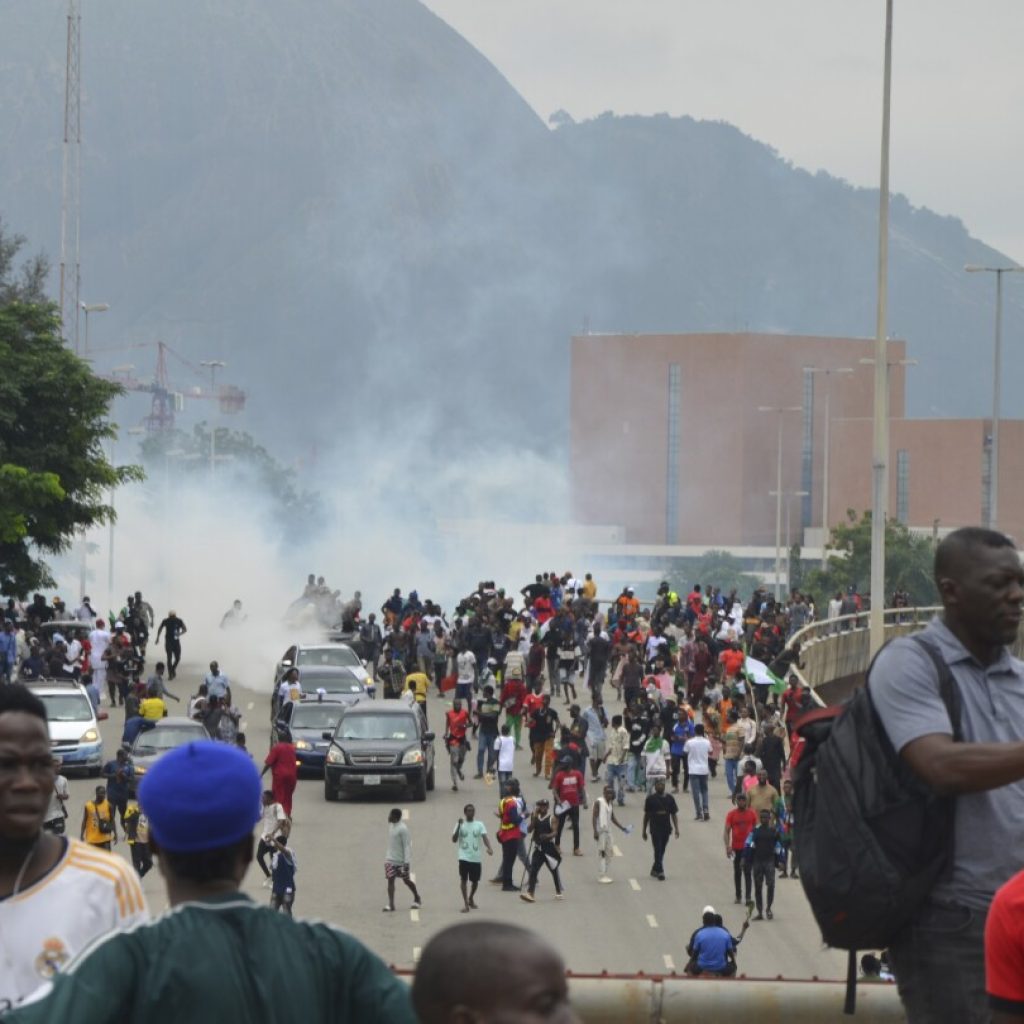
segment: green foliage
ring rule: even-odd
[[[866,511],[860,518],[852,509],[847,511],[847,522],[836,526],[831,532],[830,545],[836,553],[830,556],[825,571],[818,568],[806,574],[803,590],[814,594],[822,606],[837,591],[846,591],[851,584],[866,594],[870,585],[871,539],[871,513]],[[912,533],[906,526],[894,520],[886,520],[886,565],[885,600],[887,605],[895,589],[907,590],[912,605],[923,606],[937,604],[938,597],[933,580],[934,545],[931,538]]]
[[[170,480],[185,477],[198,480],[209,477],[211,470],[211,440],[213,444],[217,478],[230,480],[235,487],[250,489],[269,499],[275,514],[287,520],[290,528],[313,529],[323,519],[323,507],[319,494],[298,490],[295,471],[283,466],[248,433],[217,426],[213,435],[205,422],[195,426],[191,433],[175,430],[151,435],[143,441],[141,451],[143,461],[154,477],[165,475]]]
[[[692,587],[694,583],[700,583],[702,588],[708,584],[718,588],[727,596],[734,588],[742,601],[746,601],[762,582],[756,575],[744,571],[742,561],[727,551],[711,549],[698,558],[676,560],[665,576],[674,590],[684,596]]]

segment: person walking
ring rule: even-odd
[[[758,823],[758,815],[747,806],[747,796],[741,793],[736,796],[736,806],[726,814],[723,838],[727,859],[733,860],[733,874],[735,893],[735,903],[748,902],[752,899],[752,871],[750,859],[747,853],[746,840]],[[741,877],[745,891],[745,897],[741,892]]]
[[[149,832],[148,819],[135,799],[129,802],[123,822],[125,836],[130,850],[132,863],[140,878],[144,877],[147,872],[152,869],[153,864],[149,841]]]
[[[464,779],[462,768],[468,743],[466,734],[469,724],[469,714],[463,707],[461,699],[456,698],[452,703],[452,708],[445,714],[445,728],[444,741],[449,754],[451,779],[453,792],[458,790],[458,781]]]
[[[520,786],[518,780],[514,778],[509,780],[506,789],[506,795],[500,799],[497,814],[499,821],[499,827],[497,837],[502,849],[502,860],[501,871],[502,891],[509,892],[518,891],[518,887],[514,885],[513,873],[522,834],[522,804],[520,796]]]
[[[749,834],[746,841],[746,849],[750,858],[754,885],[757,913],[754,920],[762,920],[766,915],[769,920],[773,918],[773,906],[776,876],[776,867],[782,851],[781,835],[777,827],[772,822],[772,811],[762,810],[759,815],[759,823]]]
[[[649,736],[643,748],[642,759],[644,768],[645,784],[647,794],[652,794],[658,781],[665,782],[668,775],[668,760],[670,756],[670,744],[663,738],[661,725],[656,724],[651,726]]]
[[[271,857],[271,890],[270,905],[273,910],[282,912],[289,917],[293,917],[293,908],[296,890],[295,880],[297,869],[297,860],[293,851],[287,847],[288,835],[280,834],[273,839],[274,850]]]
[[[261,777],[266,775],[267,771],[271,771],[271,780],[273,801],[281,805],[287,818],[291,818],[293,793],[297,784],[297,773],[296,750],[294,743],[279,741],[270,748],[261,773]]]
[[[551,782],[550,787],[556,798],[555,814],[557,821],[556,843],[560,845],[566,820],[570,821],[573,837],[573,856],[581,856],[579,819],[580,805],[586,806],[585,777],[579,769],[571,767],[561,767],[555,774]]]
[[[645,798],[642,837],[645,842],[650,832],[654,860],[650,874],[660,880],[665,880],[664,857],[668,843],[674,830],[675,837],[679,839],[678,814],[678,806],[673,796],[665,792],[665,778],[661,777],[654,782],[654,791]]]
[[[62,758],[57,754],[54,758],[54,765],[55,775],[53,788],[46,814],[42,826],[45,831],[55,835],[64,835],[66,830],[66,822],[68,817],[67,804],[70,796],[68,786],[68,780],[60,771],[62,764]]]
[[[559,900],[565,899],[560,876],[561,854],[555,840],[555,825],[547,798],[541,797],[537,801],[528,826],[532,839],[532,851],[526,887],[520,894],[520,899],[530,903],[535,902],[535,891],[541,868],[546,866],[551,873],[555,888],[555,898]]]
[[[458,864],[461,894],[463,901],[462,914],[478,908],[475,899],[482,872],[482,849],[486,850],[488,856],[493,856],[493,850],[488,839],[486,825],[475,818],[475,805],[467,804],[464,808],[464,818],[459,818],[452,835],[452,842],[458,845]]]
[[[264,888],[270,888],[271,872],[265,858],[274,851],[273,841],[278,834],[288,834],[289,819],[282,805],[275,800],[272,790],[263,790],[261,798],[262,822],[256,854],[256,861],[265,878]]]
[[[709,798],[709,761],[712,747],[710,741],[706,738],[703,724],[697,723],[694,727],[695,735],[684,743],[683,753],[687,760],[689,779],[695,811],[695,820],[710,821]]]
[[[631,830],[619,822],[615,816],[613,807],[615,794],[612,786],[606,785],[601,794],[594,802],[592,817],[593,832],[598,851],[600,870],[598,881],[603,884],[610,884],[612,880],[608,873],[608,864],[613,852],[611,829],[613,825],[628,835]]]
[[[412,909],[419,909],[422,904],[417,888],[411,877],[411,840],[408,829],[402,818],[401,808],[394,808],[388,814],[388,840],[384,866],[387,883],[388,905],[382,908],[384,912],[395,912],[395,880],[400,879],[413,895]]]
[[[514,760],[516,748],[515,742],[511,734],[510,727],[507,722],[501,726],[500,735],[494,740],[493,747],[496,756],[497,772],[499,783],[499,792],[503,792],[505,786],[514,773]]]
[[[113,807],[107,798],[106,787],[96,786],[94,800],[85,802],[79,838],[91,847],[110,851],[113,844],[117,844],[117,835]]]
[[[617,805],[623,806],[625,802],[627,763],[629,747],[629,733],[624,727],[622,715],[613,715],[607,735],[606,776],[607,784],[611,786],[615,792]]]
[[[529,722],[529,741],[533,755],[534,777],[538,777],[543,770],[545,779],[550,778],[554,757],[554,737],[559,724],[559,717],[556,711],[550,707],[550,694],[542,694],[540,706],[533,709]]]
[[[481,780],[484,776],[485,764],[487,773],[493,774],[496,761],[496,751],[495,744],[499,737],[499,721],[502,709],[500,701],[496,698],[494,686],[487,683],[482,690],[482,695],[475,708],[475,720],[478,731],[477,742],[477,771],[474,777]]]

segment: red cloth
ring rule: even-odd
[[[291,817],[292,797],[297,781],[297,763],[294,743],[278,742],[270,750],[264,763],[271,768],[273,800],[280,803],[289,817]]]
[[[507,714],[515,716],[522,714],[524,701],[526,697],[526,688],[522,680],[513,679],[504,683],[500,696],[500,700],[505,709]]]
[[[1024,1013],[1024,871],[1016,875],[998,890],[988,912],[985,931],[986,989],[996,1008],[1014,1016]]]
[[[731,847],[734,852],[742,850],[749,834],[758,825],[758,814],[748,807],[742,811],[735,807],[725,817],[725,827],[731,831]]]
[[[453,673],[442,678],[439,687],[442,692],[448,692],[455,689],[458,677],[456,673]]]
[[[554,776],[552,787],[560,803],[567,803],[571,806],[577,806],[581,803],[585,784],[584,776],[578,769],[569,771],[560,771]]]
[[[469,713],[464,709],[457,712],[451,710],[446,713],[446,734],[449,745],[458,745],[464,741],[469,721]]]

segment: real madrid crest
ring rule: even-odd
[[[37,973],[44,978],[51,978],[66,964],[70,957],[63,940],[57,937],[51,937],[43,941],[43,950],[36,958],[34,964]]]

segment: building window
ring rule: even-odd
[[[814,371],[805,367],[803,375],[802,432],[801,463],[801,490],[807,493],[801,498],[801,525],[805,529],[811,525],[812,508],[813,458],[814,454],[813,441],[814,406]]]
[[[680,403],[680,385],[681,375],[679,363],[669,365],[668,386],[667,427],[666,505],[665,544],[676,544],[678,536],[679,496]]]
[[[896,513],[898,521],[906,526],[909,521],[909,451],[905,449],[898,449],[897,453],[896,476]]]

